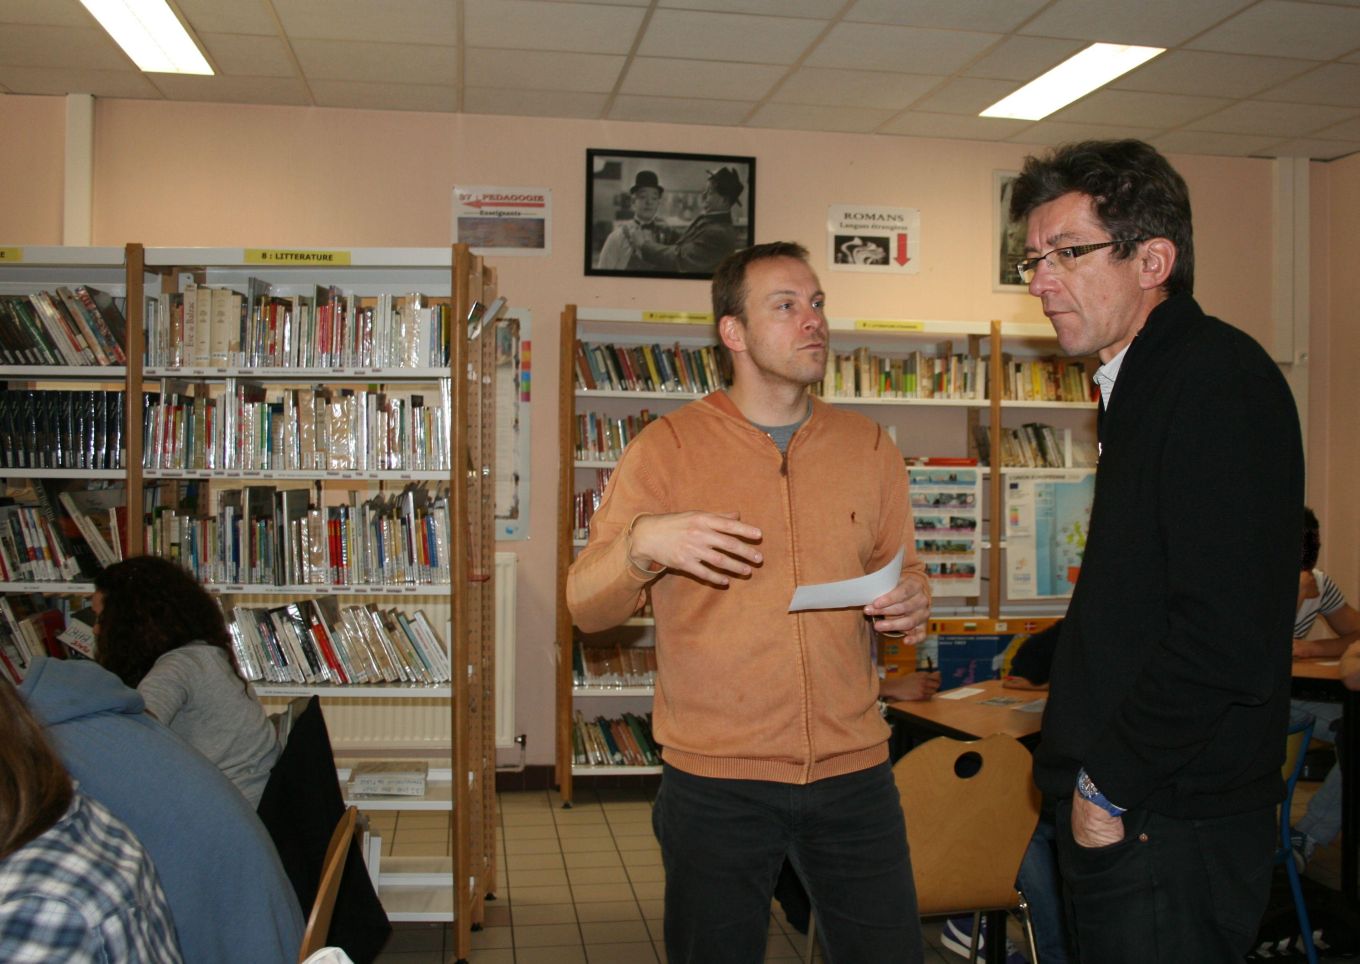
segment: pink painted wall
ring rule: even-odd
[[[65,122],[65,100],[54,97],[25,97],[0,95],[0,130],[5,146],[4,173],[0,180],[0,245],[21,244],[53,245],[62,243]]]
[[[520,553],[518,729],[528,733],[530,763],[550,762],[554,663],[553,613],[555,552],[558,316],[563,304],[706,311],[708,288],[703,282],[584,277],[582,267],[585,148],[589,147],[749,155],[757,157],[757,239],[799,239],[814,252],[833,316],[1044,321],[1032,298],[991,292],[991,172],[1017,169],[1027,150],[1018,145],[762,130],[505,117],[101,100],[96,105],[94,232],[95,244],[251,246],[432,246],[450,242],[451,190],[455,184],[546,186],[554,193],[551,257],[494,259],[512,304],[532,311],[534,350],[533,456],[530,539],[502,545]],[[1271,163],[1264,160],[1174,156],[1190,185],[1196,213],[1198,294],[1206,308],[1267,341],[1271,335]],[[859,202],[921,209],[920,275],[878,278],[828,270],[824,261],[827,205]],[[5,203],[5,220],[41,234],[60,224],[58,191],[25,192]],[[1360,292],[1349,269],[1344,312],[1334,311],[1354,359]],[[0,133],[27,114],[50,114],[46,99],[0,98]],[[1343,189],[1353,223],[1360,206],[1360,162],[1348,166]],[[1354,266],[1357,242],[1338,225],[1320,241],[1348,249]],[[43,148],[47,163],[60,169],[60,139]],[[1328,444],[1311,453],[1311,470],[1327,465]],[[1314,248],[1314,266],[1327,261],[1327,251]],[[1327,325],[1314,321],[1314,337],[1325,337]],[[44,168],[35,160],[32,175],[40,185]]]

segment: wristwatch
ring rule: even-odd
[[[1077,792],[1084,799],[1094,804],[1112,816],[1120,816],[1125,813],[1127,808],[1120,807],[1109,800],[1104,795],[1095,785],[1083,767],[1078,774],[1076,785]]]

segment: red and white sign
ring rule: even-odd
[[[453,242],[470,244],[478,255],[546,255],[551,253],[551,191],[546,187],[454,186],[453,191]]]

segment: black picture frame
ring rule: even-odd
[[[584,257],[584,274],[602,276],[711,279],[716,263],[728,252],[754,244],[756,162],[755,157],[607,149],[587,149]],[[647,188],[660,188],[659,206],[654,219],[656,226],[640,235],[649,245],[644,251],[631,244],[621,226],[633,221],[637,195],[657,199]],[[736,201],[729,206],[730,227],[722,217],[721,202],[712,194],[706,199],[711,180],[726,201],[738,186]]]

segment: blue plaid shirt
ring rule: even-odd
[[[149,857],[130,830],[101,805],[78,791],[64,817],[47,831],[0,862],[0,962],[70,962],[179,964],[182,960],[168,905]]]

